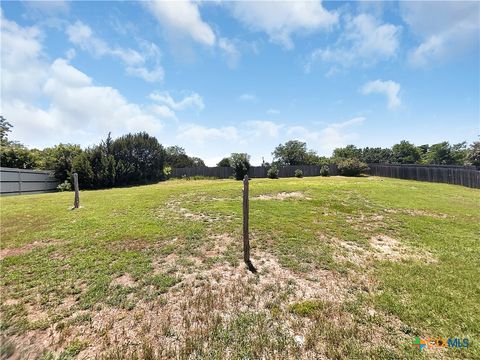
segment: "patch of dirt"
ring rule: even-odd
[[[388,213],[399,214],[404,214],[412,216],[422,216],[435,218],[440,219],[444,219],[449,217],[449,215],[445,214],[422,210],[401,209],[384,209],[384,211]]]
[[[177,219],[185,219],[209,223],[213,223],[219,221],[230,221],[235,217],[232,215],[226,215],[222,214],[217,216],[212,216],[199,212],[195,212],[188,209],[182,206],[191,202],[187,199],[180,197],[182,199],[173,199],[169,201],[163,206],[158,208],[154,213],[159,217],[171,221]]]
[[[91,358],[114,347],[125,347],[125,353],[132,351],[146,341],[159,351],[162,358],[170,358],[184,346],[187,339],[194,334],[203,333],[207,334],[216,321],[227,323],[241,312],[268,312],[272,305],[278,306],[282,314],[282,324],[292,327],[290,333],[304,336],[301,330],[303,326],[294,325],[299,321],[287,310],[289,303],[312,299],[319,299],[340,304],[345,300],[351,298],[347,278],[335,272],[327,270],[318,270],[308,274],[308,280],[304,274],[296,273],[281,266],[276,258],[268,253],[257,251],[251,260],[258,270],[257,275],[249,272],[243,262],[236,267],[226,263],[217,263],[209,268],[199,268],[193,273],[183,275],[181,282],[172,287],[168,293],[155,296],[150,302],[144,298],[139,299],[133,310],[104,307],[92,314],[92,320],[87,324],[77,324],[60,331],[53,326],[44,331],[29,331],[23,335],[12,339],[17,347],[24,350],[21,358],[34,359],[43,347],[58,353],[73,340],[84,341],[89,346],[80,353],[79,358]],[[226,234],[215,236],[216,245],[213,252],[222,252],[233,239]],[[111,285],[136,286],[130,274],[125,274],[112,281]],[[166,263],[174,263],[178,258],[175,254],[171,254],[166,257]],[[65,305],[74,305],[69,299]]]
[[[370,248],[363,247],[356,243],[343,241],[338,239],[333,239],[333,242],[341,248],[341,251],[335,256],[338,261],[348,261],[362,267],[367,267],[371,264],[372,260],[382,260],[395,261],[416,260],[428,263],[436,263],[438,260],[430,253],[426,251],[418,251],[405,246],[395,239],[385,235],[379,235],[371,237],[370,241]]]
[[[310,200],[310,198],[305,196],[302,192],[279,192],[281,193],[271,194],[263,194],[252,198],[252,199],[263,200],[278,200],[297,199],[303,199]]]
[[[45,330],[29,330],[25,334],[11,338],[18,349],[22,349],[21,359],[34,359],[45,348],[58,355],[71,341],[81,341],[89,345],[79,354],[78,359],[88,359],[118,348],[122,354],[132,354],[145,343],[149,344],[160,358],[176,358],[192,341],[207,345],[212,336],[212,331],[219,323],[225,326],[236,318],[241,312],[267,314],[294,339],[302,339],[306,342],[296,350],[300,358],[323,358],[317,353],[312,353],[311,342],[315,341],[314,350],[321,353],[324,346],[325,328],[319,326],[319,321],[293,314],[288,305],[307,300],[319,301],[327,306],[320,320],[339,328],[354,326],[353,315],[341,309],[343,304],[354,299],[359,288],[373,291],[374,285],[368,276],[354,273],[342,274],[335,271],[318,269],[307,273],[298,273],[281,266],[277,258],[269,253],[256,249],[251,260],[259,272],[252,274],[241,261],[237,267],[226,262],[215,263],[209,267],[203,266],[201,258],[183,257],[173,253],[153,262],[154,272],[163,273],[169,268],[176,267],[180,260],[192,260],[196,271],[187,273],[181,271],[176,274],[182,279],[166,293],[159,295],[151,285],[141,289],[128,272],[113,280],[111,286],[136,286],[137,294],[148,294],[135,299],[137,305],[131,310],[100,305],[91,314],[91,321],[77,323],[64,329],[51,326]],[[235,240],[230,234],[219,234],[211,237],[207,243],[212,246],[202,256],[214,256],[223,254]],[[355,253],[362,261],[371,256],[370,249],[353,243],[335,240],[348,253]],[[61,306],[67,308],[75,306],[74,298],[67,298]],[[380,325],[377,333],[391,336]],[[398,329],[402,325],[392,321],[394,328]],[[387,243],[397,246],[395,241],[381,240]],[[379,315],[370,309],[368,316]],[[79,315],[77,310],[70,318]],[[372,329],[364,329],[367,334]]]
[[[346,221],[350,224],[357,230],[361,230],[370,231],[377,229],[386,224],[383,222],[384,218],[383,215],[376,214],[372,215],[366,215],[361,213],[357,215],[347,216]]]
[[[0,260],[2,260],[7,257],[10,256],[22,255],[35,249],[44,247],[56,243],[56,241],[50,240],[48,241],[36,241],[32,243],[27,244],[23,246],[15,248],[5,248],[0,250]]]
[[[7,299],[3,301],[3,305],[9,306],[13,306],[18,304],[21,302],[17,299]]]
[[[227,252],[229,246],[235,242],[235,240],[228,234],[224,234],[212,236],[208,239],[213,240],[213,246],[209,246],[204,252],[204,255],[207,257],[219,256]]]
[[[135,287],[136,285],[135,281],[131,276],[131,275],[127,273],[111,281],[110,286],[118,286],[131,287]]]

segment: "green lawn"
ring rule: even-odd
[[[57,193],[0,198],[1,212],[1,359],[13,353],[16,358],[62,359],[81,358],[118,359],[194,358],[198,359],[321,358],[339,359],[480,358],[480,191],[451,185],[367,177],[359,178],[254,179],[250,183],[250,222],[253,265],[258,269],[257,275],[247,271],[242,261],[241,212],[241,183],[233,180],[174,180],[148,186],[81,192],[81,208],[72,211],[73,193]],[[469,338],[467,349],[433,348],[421,352],[411,344],[417,336],[428,338]]]

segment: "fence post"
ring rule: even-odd
[[[76,173],[73,174],[74,184],[74,189],[75,193],[74,202],[74,209],[79,208],[79,189],[78,178],[78,174]]]
[[[243,242],[244,262],[248,265],[250,261],[250,255],[249,232],[249,180],[248,175],[245,175],[243,181]]]
[[[18,175],[19,189],[19,195],[23,194],[22,193],[22,181],[21,174],[20,170],[17,171]]]

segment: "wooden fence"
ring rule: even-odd
[[[223,179],[233,177],[233,170],[229,167],[190,167],[186,168],[178,168],[172,169],[171,177],[178,178],[185,177],[202,176],[219,178]],[[320,166],[312,165],[299,165],[297,166],[283,166],[279,168],[279,177],[294,177],[295,170],[299,169],[303,171],[303,176],[320,176]],[[257,166],[255,167],[250,167],[248,174],[250,178],[266,178],[268,169],[267,167]],[[338,175],[337,167],[332,163],[329,167],[329,175]]]
[[[469,167],[448,165],[428,165],[406,164],[369,164],[369,174],[374,176],[389,177],[403,179],[408,179],[422,181],[446,183],[460,185],[473,188],[480,188],[480,170],[473,166]]]
[[[58,182],[50,171],[41,171],[22,169],[0,167],[0,194],[3,195],[24,194],[31,193],[40,193],[54,191],[58,187]]]
[[[370,169],[368,173],[375,176],[388,177],[433,182],[440,182],[460,185],[473,188],[480,188],[480,170],[474,166],[468,167],[461,166],[441,165],[391,164],[369,164]],[[233,170],[229,167],[190,167],[172,169],[171,176],[175,178],[199,176],[212,177],[223,179],[233,177]],[[301,169],[304,176],[320,176],[320,166],[312,165],[303,165],[301,166],[284,166],[279,168],[279,177],[293,177],[296,169]],[[266,178],[267,174],[268,168],[260,166],[255,167],[250,167],[248,174],[250,178]],[[338,170],[336,164],[330,164],[329,169],[329,175],[338,175]]]

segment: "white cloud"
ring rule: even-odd
[[[175,112],[172,110],[167,106],[163,105],[158,105],[154,104],[150,106],[150,111],[156,115],[162,118],[170,118],[176,120],[177,120]]]
[[[479,2],[460,1],[456,2],[444,1],[446,2],[403,2],[400,4],[403,19],[409,26],[412,32],[420,38],[422,42],[415,48],[410,51],[409,58],[410,65],[419,67],[429,65],[438,61],[444,61],[461,53],[474,49],[478,49],[480,41],[480,24],[479,20],[480,6]]]
[[[70,42],[78,46],[83,50],[88,52],[97,57],[109,56],[120,59],[126,66],[126,70],[128,74],[138,77],[148,82],[159,82],[163,80],[164,76],[164,71],[159,63],[161,54],[159,49],[155,44],[147,42],[143,40],[138,40],[142,48],[142,52],[127,48],[115,47],[111,47],[103,40],[95,35],[90,27],[80,21],[70,24],[66,30]],[[151,68],[149,69],[146,63],[151,63]]]
[[[239,101],[250,102],[254,102],[258,100],[258,97],[257,99],[256,95],[248,93],[243,93],[245,94],[241,94],[238,98]]]
[[[292,49],[294,44],[291,38],[292,34],[310,32],[320,29],[329,29],[338,22],[338,16],[335,12],[330,12],[323,7],[321,1],[280,1],[276,2],[256,1],[240,1],[231,3],[233,15],[240,21],[255,31],[262,31],[266,33],[272,42],[280,44],[287,49]]]
[[[188,108],[196,108],[200,110],[204,109],[205,105],[204,106],[203,98],[198,94],[194,92],[186,96],[182,99],[178,101],[175,101],[168,91],[158,92],[158,91],[150,94],[150,99],[165,105],[172,109],[179,111],[184,110]]]
[[[177,136],[178,139],[185,140],[190,140],[198,144],[202,144],[208,141],[216,140],[231,141],[235,141],[239,139],[238,132],[236,127],[230,126],[216,128],[212,127],[205,127],[200,125],[194,124],[190,124],[185,126],[180,127]]]
[[[230,40],[226,38],[220,38],[218,42],[218,47],[223,51],[225,58],[226,56],[227,63],[230,68],[236,68],[240,59],[241,55],[235,44]]]
[[[249,121],[245,123],[245,124],[250,134],[256,137],[266,137],[264,136],[276,138],[279,134],[279,130],[285,125],[281,124],[277,124],[273,122],[269,121]]]
[[[376,81],[371,81],[367,83],[362,87],[361,92],[366,95],[374,93],[382,94],[386,96],[388,101],[388,108],[392,109],[396,108],[401,105],[401,100],[399,96],[400,88],[400,84],[390,80],[386,81],[378,80],[374,80]]]
[[[202,20],[198,6],[198,3],[191,1],[148,1],[150,2],[143,2],[146,7],[155,17],[162,26],[172,33],[179,34],[190,37],[195,41],[205,45],[212,46],[215,44],[216,38],[214,33],[210,26]]]
[[[372,16],[367,14],[361,14],[353,18],[348,15],[344,17],[345,28],[344,32],[334,46],[325,48],[320,48],[313,51],[310,55],[305,66],[306,72],[309,72],[313,64],[319,61],[326,63],[347,67],[355,65],[362,65],[366,66],[373,65],[382,60],[387,60],[396,56],[399,46],[399,39],[401,31],[401,27],[386,23],[382,24]],[[331,75],[339,70],[334,66],[328,73]]]
[[[276,115],[280,114],[280,111],[277,109],[271,108],[269,109],[265,112],[269,115]]]
[[[40,91],[42,82],[44,79],[47,65],[40,60],[43,56],[41,42],[42,34],[38,28],[34,27],[20,27],[14,22],[3,17],[3,13],[0,8],[1,40],[1,74],[0,78],[1,82],[2,98],[4,101],[10,99],[29,99],[34,96]]]
[[[98,141],[100,137],[110,131],[117,135],[132,131],[148,131],[156,134],[162,127],[159,117],[142,106],[128,101],[116,89],[106,86],[96,86],[90,77],[69,64],[68,60],[59,58],[52,63],[48,62],[42,51],[41,34],[36,28],[20,27],[15,23],[4,18],[2,13],[2,40],[1,55],[2,91],[1,95],[2,113],[14,126],[11,137],[30,146],[44,147],[61,141],[79,143],[87,145]]]
[[[311,130],[301,126],[294,126],[287,129],[287,133],[291,136],[297,136],[300,140],[307,141],[311,147],[319,149],[323,155],[330,155],[335,148],[344,146],[353,140],[357,138],[357,134],[350,128],[361,124],[365,121],[365,117],[358,117],[343,122],[330,124],[325,128],[320,131],[311,131]]]

